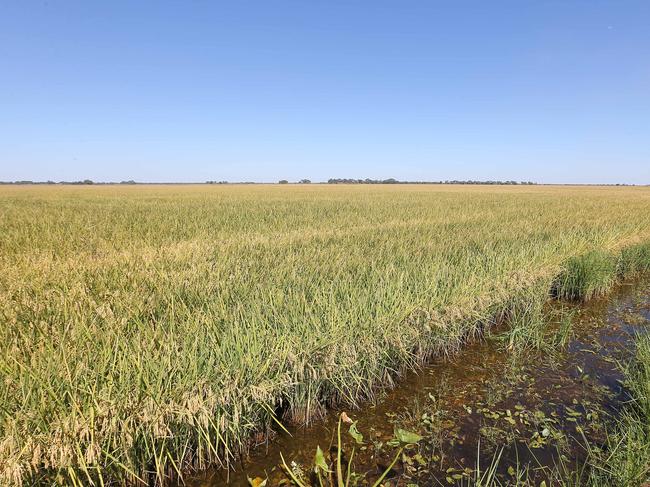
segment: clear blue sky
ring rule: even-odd
[[[162,181],[244,180],[267,181],[345,177],[414,180],[465,179],[512,179],[545,182],[611,182],[650,183],[650,1],[378,1],[77,1],[5,1],[0,2],[0,179],[68,180],[72,179]]]

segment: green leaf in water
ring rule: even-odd
[[[319,470],[325,473],[329,473],[330,472],[322,450],[319,445],[317,448],[314,460],[314,471],[316,472]]]
[[[357,422],[355,421],[350,425],[349,430],[349,434],[353,437],[357,444],[363,444],[363,436],[359,431],[357,427]]]
[[[422,440],[422,436],[412,432],[410,432],[396,427],[395,432],[395,437],[399,442],[409,444],[413,444],[417,443]]]
[[[422,466],[426,466],[427,463],[420,453],[417,453],[413,458]]]

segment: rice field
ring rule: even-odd
[[[467,339],[530,300],[553,296],[581,299],[604,293],[618,276],[650,269],[650,187],[454,186],[400,185],[178,185],[170,186],[0,186],[0,485],[93,485],[158,483],[210,465],[227,466],[275,421],[309,422],[334,403],[356,405],[392,383],[403,369],[415,368],[433,355],[453,352]]]

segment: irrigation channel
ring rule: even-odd
[[[354,445],[353,470],[371,485],[387,469],[398,450],[393,441],[396,427],[416,433],[423,439],[404,450],[387,475],[385,485],[465,485],[477,477],[477,471],[488,472],[493,464],[501,483],[516,483],[518,476],[525,476],[536,484],[555,485],[552,476],[580,469],[589,451],[603,446],[609,428],[628,398],[622,379],[621,365],[632,359],[635,334],[643,333],[650,320],[650,278],[618,284],[606,297],[594,299],[585,304],[553,302],[547,311],[547,335],[552,337],[546,346],[509,350],[506,325],[499,327],[450,358],[437,360],[415,373],[405,374],[396,388],[386,391],[375,404],[369,404],[357,411],[345,410],[363,436],[363,443],[359,444],[348,434],[348,424],[343,425],[343,459],[347,460]],[[254,446],[250,455],[232,471],[214,470],[200,474],[187,483],[192,487],[211,487],[221,485],[259,484],[267,478],[267,486],[289,483],[281,456],[295,473],[309,475],[313,468],[315,451],[320,445],[326,458],[337,453],[336,429],[341,410],[333,410],[322,420],[307,427],[287,426],[288,433],[277,427],[273,439]]]

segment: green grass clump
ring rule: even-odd
[[[620,256],[618,264],[618,274],[623,277],[629,277],[650,271],[650,244],[646,243],[642,244],[632,245],[623,249]]]
[[[513,298],[540,281],[548,288],[566,260],[590,252],[616,253],[627,242],[650,238],[650,188],[486,187],[407,185],[327,186],[254,185],[176,186],[0,187],[0,484],[99,485],[109,480],[120,483],[157,482],[211,465],[227,466],[248,447],[250,438],[267,430],[275,411],[286,411],[282,420],[308,420],[334,402],[355,405],[431,355],[448,352],[512,307]],[[589,286],[570,284],[584,295],[593,294]]]
[[[547,345],[547,322],[544,307],[549,297],[548,283],[544,279],[528,287],[513,298],[508,306],[504,317],[508,325],[508,330],[501,336],[508,350],[525,352],[531,349],[540,349]]]
[[[610,289],[617,277],[617,259],[608,251],[591,251],[585,254],[573,257],[568,260],[563,271],[556,280],[554,286],[554,296],[564,299],[578,299],[587,300],[605,293]]]

